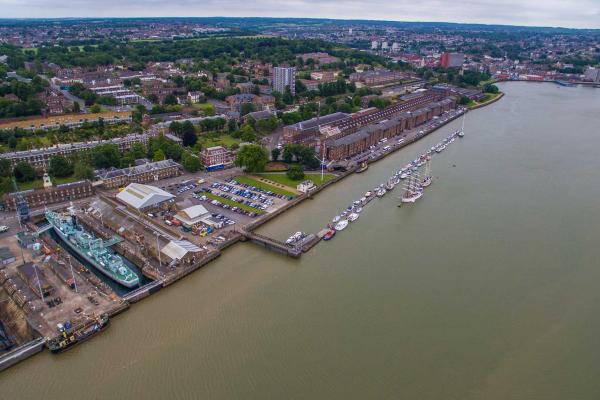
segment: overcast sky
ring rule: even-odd
[[[402,21],[436,21],[542,26],[555,26],[581,28],[600,28],[600,0],[0,0],[0,17],[10,18],[15,17],[37,18],[48,17],[93,17],[208,16],[237,16],[314,17],[353,19],[378,19]]]

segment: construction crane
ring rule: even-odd
[[[12,182],[13,189],[15,193],[14,197],[16,212],[17,210],[17,217],[21,227],[23,223],[29,220],[30,215],[29,210],[28,203],[18,191],[16,180],[13,177]]]

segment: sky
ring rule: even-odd
[[[600,0],[254,0],[250,1],[246,0],[0,0],[0,17],[9,18],[100,17],[204,17],[212,16],[259,17],[309,17],[347,19],[366,19],[408,21],[424,21],[476,23],[583,28],[600,28]]]

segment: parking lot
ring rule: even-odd
[[[202,178],[173,181],[162,188],[176,196],[175,203],[177,207],[170,210],[158,210],[148,212],[146,216],[154,220],[154,222],[180,234],[183,238],[202,245],[217,245],[237,227],[242,227],[254,221],[262,215],[273,211],[287,202],[287,198],[265,190],[236,182],[229,177],[227,181],[217,176],[203,176]],[[211,214],[205,221],[191,226],[182,226],[181,222],[174,217],[177,211],[189,208],[200,204]]]

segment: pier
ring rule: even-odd
[[[555,83],[562,86],[568,87],[572,87],[577,86],[574,83],[561,80],[555,80],[554,83]]]
[[[291,247],[280,241],[275,239],[252,232],[244,231],[239,232],[249,241],[274,252],[294,258],[299,258],[302,253],[302,247]]]

